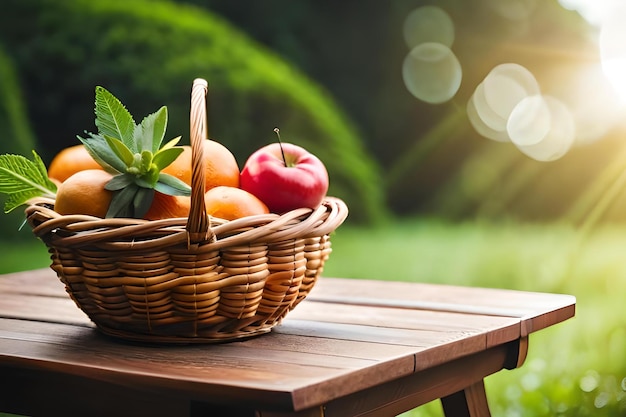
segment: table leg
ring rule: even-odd
[[[441,399],[442,404],[445,416],[450,417],[491,417],[484,385],[484,380],[479,381],[462,390]]]

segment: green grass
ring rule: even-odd
[[[46,267],[50,265],[50,259],[44,244],[38,240],[33,235],[32,239],[21,239],[14,241],[8,241],[0,240],[0,273],[7,273],[17,271],[27,270]]]
[[[571,294],[577,297],[576,318],[531,335],[529,355],[523,367],[512,371],[503,371],[486,379],[486,388],[494,417],[589,416],[626,416],[626,319],[624,304],[626,297],[626,227],[606,227],[583,239],[577,230],[561,225],[526,225],[511,223],[476,223],[450,224],[433,220],[423,219],[392,223],[373,229],[343,225],[333,236],[333,252],[325,270],[325,276],[438,283],[458,285],[479,286]],[[0,242],[0,273],[49,265],[48,255],[42,243],[34,239],[23,242]],[[441,407],[437,401],[406,414],[411,417],[442,416]]]
[[[577,312],[575,318],[531,336],[529,355],[523,367],[512,371],[503,371],[486,379],[486,386],[493,416],[622,416],[626,414],[626,318],[623,305],[626,295],[626,263],[623,258],[626,245],[626,228],[606,228],[584,238],[574,229],[556,225],[544,226],[536,225],[469,223],[452,225],[436,221],[418,220],[390,224],[378,229],[340,228],[333,237],[333,252],[325,270],[325,275],[347,277],[493,287],[571,294],[577,296]],[[434,402],[411,412],[407,416],[443,416],[439,402]]]

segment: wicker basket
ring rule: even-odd
[[[129,340],[170,343],[209,343],[235,340],[269,332],[292,309],[307,296],[318,278],[331,251],[329,236],[347,217],[347,208],[341,200],[329,196],[318,209],[299,209],[280,215],[273,214],[252,216],[232,221],[207,217],[204,201],[203,141],[206,136],[206,80],[194,80],[191,97],[192,191],[190,217],[152,221],[121,218],[104,219],[81,215],[60,215],[54,211],[54,200],[39,199],[31,201],[26,210],[27,219],[34,232],[49,248],[52,261],[51,268],[56,272],[72,299],[104,333]]]

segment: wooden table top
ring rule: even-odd
[[[191,398],[211,402],[240,401],[279,410],[301,410],[321,405],[331,400],[525,337],[529,334],[573,317],[575,312],[575,298],[568,295],[550,294],[414,283],[344,279],[322,277],[308,298],[286,317],[271,333],[243,341],[213,345],[168,346],[124,342],[100,334],[89,320],[73,303],[52,270],[42,269],[0,276],[0,365],[62,373],[116,384],[183,393]]]

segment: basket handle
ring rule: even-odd
[[[191,168],[192,172],[191,185],[191,206],[186,228],[191,243],[198,243],[206,241],[215,242],[215,234],[211,229],[210,218],[207,214],[204,200],[205,182],[205,172],[204,141],[207,137],[207,123],[206,98],[208,91],[208,84],[206,80],[198,78],[193,81],[191,93],[190,128],[190,141],[192,153],[192,159]]]

